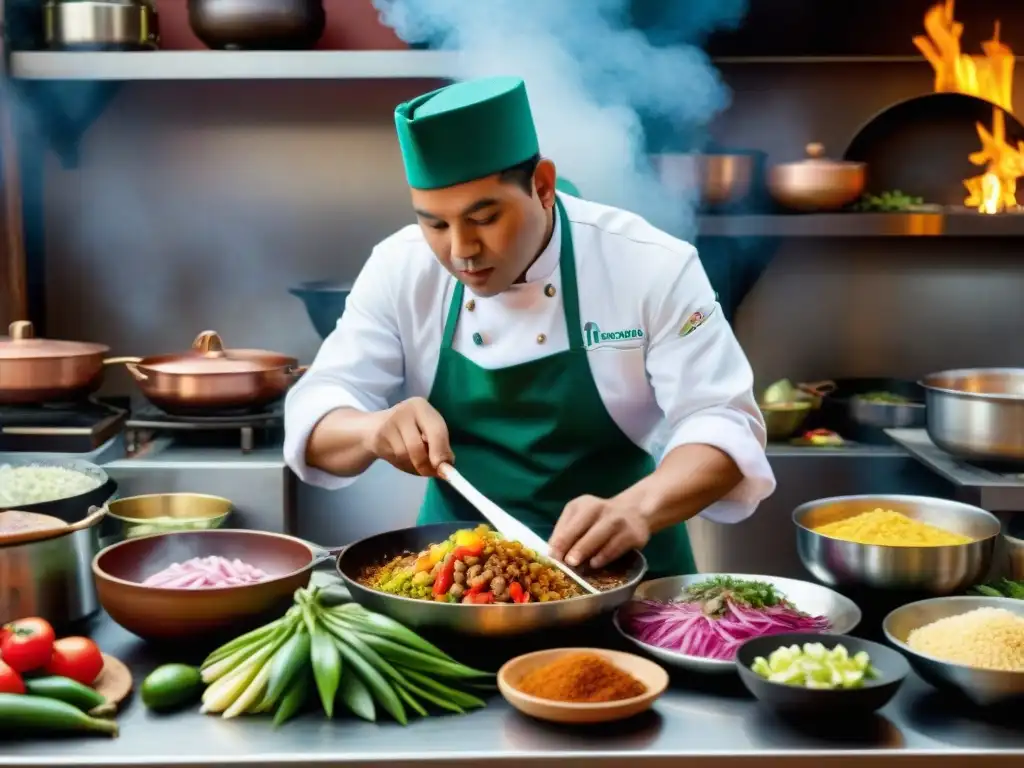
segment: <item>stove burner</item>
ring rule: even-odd
[[[128,452],[133,455],[141,446],[140,436],[146,437],[165,432],[174,433],[239,433],[241,450],[246,454],[254,449],[256,431],[270,431],[283,427],[283,412],[279,406],[253,412],[225,412],[215,413],[205,412],[193,415],[179,414],[169,414],[154,406],[148,405],[133,413],[126,423],[126,438]]]
[[[0,450],[15,451],[49,451],[79,453],[94,450],[119,432],[127,416],[127,410],[92,398],[76,402],[0,406]]]

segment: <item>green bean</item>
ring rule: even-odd
[[[267,689],[266,698],[270,704],[276,703],[280,698],[291,686],[296,676],[309,667],[311,656],[311,639],[303,624],[298,627],[296,632],[273,657],[271,661],[271,671]]]
[[[424,672],[452,678],[471,678],[488,677],[488,673],[473,669],[459,663],[437,658],[412,649],[376,635],[360,635],[360,639],[389,661],[397,663]]]
[[[460,714],[465,714],[465,710],[456,704],[434,695],[434,694],[421,688],[410,682],[405,681],[398,684],[402,687],[441,709],[451,711]]]
[[[205,669],[215,663],[226,658],[236,651],[261,639],[267,638],[287,621],[287,613],[286,616],[249,632],[221,646],[209,654],[202,663],[200,670]]]
[[[369,632],[381,635],[396,642],[401,643],[427,654],[431,654],[451,661],[455,661],[452,657],[411,630],[390,618],[382,615],[370,612],[354,603],[326,610],[327,614],[332,618],[341,620],[354,625],[360,625],[360,629],[364,628]]]
[[[368,689],[353,668],[354,664],[346,664],[340,679],[339,696],[348,710],[358,717],[371,722],[376,722],[376,710],[373,697]]]
[[[335,635],[336,645],[345,663],[350,666],[355,668],[377,702],[402,725],[407,725],[408,719],[402,701],[389,683],[374,666],[343,640]]]
[[[395,687],[396,692],[409,708],[421,716],[425,717],[429,715],[428,711],[402,686],[400,685]]]
[[[316,685],[325,712],[329,718],[333,717],[334,703],[343,669],[342,661],[337,645],[331,635],[318,624],[314,624],[314,630],[311,634],[310,656]]]
[[[285,692],[275,712],[272,723],[274,727],[278,727],[298,713],[308,697],[310,685],[310,673],[308,669],[303,669]]]
[[[401,672],[406,679],[410,680],[465,709],[486,707],[486,702],[476,696],[447,686],[415,670],[402,667]]]

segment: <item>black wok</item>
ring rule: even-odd
[[[367,567],[380,564],[406,552],[419,552],[431,544],[442,542],[456,530],[477,527],[477,521],[434,524],[391,531],[372,536],[351,544],[338,556],[336,567],[355,601],[368,609],[388,616],[415,630],[439,630],[474,636],[506,636],[521,635],[551,627],[576,625],[611,611],[630,600],[647,571],[647,562],[640,552],[629,553],[612,568],[625,570],[627,582],[601,593],[557,601],[516,604],[467,605],[417,600],[376,591],[361,584],[358,579]]]

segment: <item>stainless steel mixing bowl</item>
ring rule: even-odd
[[[883,630],[889,642],[906,655],[912,666],[923,679],[940,689],[957,691],[975,703],[986,706],[1024,695],[1024,670],[1017,672],[981,669],[948,662],[912,649],[905,643],[911,631],[945,618],[985,607],[1002,608],[1024,617],[1024,602],[1008,598],[974,597],[942,597],[907,604],[889,613],[883,622]]]
[[[772,576],[741,574],[705,574],[668,577],[645,582],[637,588],[634,599],[639,600],[646,599],[666,601],[679,597],[687,586],[712,578],[726,576],[734,578],[759,581],[771,584],[784,594],[798,609],[812,615],[825,616],[830,622],[832,634],[848,634],[858,625],[862,617],[861,611],[852,600],[825,587],[804,581]],[[616,613],[613,619],[616,629],[629,641],[664,664],[696,672],[715,674],[733,672],[737,666],[734,660],[729,661],[710,659],[679,653],[642,642],[627,632],[622,625],[624,613],[630,609],[630,603],[626,603]]]
[[[1024,369],[994,368],[951,370],[928,375],[919,382],[926,392],[928,436],[939,448],[955,456],[969,460],[1019,462],[1024,461]]]
[[[856,495],[820,499],[800,505],[793,513],[799,558],[810,573],[825,584],[841,587],[867,587],[875,589],[938,595],[953,594],[984,580],[989,572],[1001,526],[998,518],[983,509],[959,502],[936,498],[900,495]],[[973,539],[970,544],[930,547],[916,546],[902,547],[859,544],[825,536],[815,531],[817,527],[879,508],[893,510],[914,519]]]

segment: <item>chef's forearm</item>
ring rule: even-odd
[[[665,457],[656,471],[624,491],[619,498],[633,506],[646,518],[651,531],[655,532],[690,519],[732,491],[743,479],[742,473],[732,458],[717,448],[703,444],[687,444],[675,448]]]
[[[383,413],[366,413],[350,408],[340,408],[327,413],[313,429],[307,442],[305,458],[309,466],[340,477],[354,477],[366,471],[377,458],[369,448],[372,436],[383,418]]]

